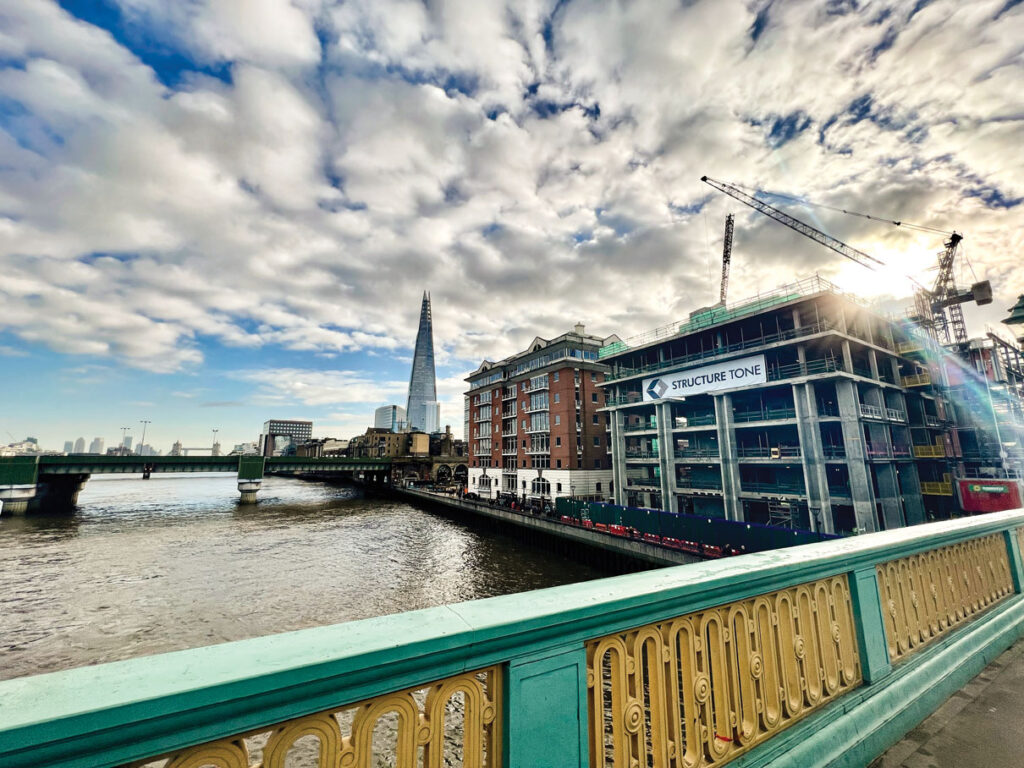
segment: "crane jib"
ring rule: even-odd
[[[712,179],[707,176],[702,176],[701,181],[751,207],[845,257],[872,270],[884,263],[878,259],[850,246],[845,243],[746,193],[734,185]]]

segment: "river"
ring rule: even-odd
[[[4,679],[516,592],[603,577],[602,571],[491,531],[468,527],[396,500],[364,498],[357,488],[266,477],[256,506],[239,506],[235,475],[156,475],[150,480],[114,475],[92,477],[81,494],[77,513],[66,516],[0,516],[0,679]]]

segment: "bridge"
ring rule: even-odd
[[[391,459],[369,459],[243,456],[130,456],[61,455],[53,456],[0,458],[0,500],[3,514],[20,514],[32,509],[58,512],[72,510],[77,503],[79,493],[90,476],[96,474],[139,474],[146,479],[155,473],[236,472],[241,503],[254,503],[265,473],[294,472],[331,478],[345,477],[371,484],[384,484],[390,481]]]
[[[1024,634],[1024,510],[1015,510],[657,570],[0,682],[0,765],[8,767],[98,768],[163,760],[163,765],[280,768],[301,744],[317,746],[320,766],[370,766],[378,756],[397,766],[440,766],[455,748],[467,768],[596,768],[642,766],[699,768],[734,763],[745,768],[861,768],[880,755]],[[374,734],[383,725],[392,729],[387,739]]]

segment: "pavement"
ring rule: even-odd
[[[936,711],[880,757],[870,764],[870,768],[1024,768],[1024,639],[1020,639],[962,689],[954,694]]]

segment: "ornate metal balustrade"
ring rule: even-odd
[[[880,564],[876,567],[890,660],[895,662],[918,650],[969,618],[1011,594],[1013,590],[1007,547],[1003,536],[996,534],[970,540],[924,553]]]
[[[159,758],[149,758],[132,763],[130,768],[201,768],[208,765],[218,768],[284,768],[299,759],[301,764],[335,768],[369,768],[385,764],[400,768],[438,768],[456,763],[467,768],[495,768],[501,765],[501,669],[493,667],[452,677],[434,683],[381,696],[254,731],[191,747]]]
[[[827,702],[861,684],[861,674],[847,577],[839,575],[591,641],[587,647],[587,683],[589,691],[590,761],[592,768],[644,765],[656,768],[709,766],[725,762],[759,744]]]
[[[948,697],[1024,633],[1024,512],[1020,509],[607,579],[0,682],[0,764],[6,768],[106,768],[154,764],[163,768],[272,768],[299,763],[337,768],[437,768],[449,764],[481,768],[534,768],[545,765],[603,768],[700,768],[738,761],[751,768],[775,764],[860,768],[919,722],[926,709]]]

